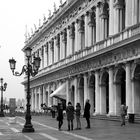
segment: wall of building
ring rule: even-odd
[[[85,100],[90,98],[91,108],[91,113],[95,115],[100,114],[119,115],[120,105],[124,103],[128,106],[128,113],[140,114],[140,104],[139,83],[140,79],[138,69],[140,68],[139,63],[140,52],[139,45],[139,38],[140,40],[139,31],[140,27],[139,20],[139,0],[130,1],[132,0],[118,0],[114,1],[110,0],[95,0],[85,1],[77,0],[69,3],[69,7],[66,3],[60,6],[61,7],[53,16],[49,18],[47,22],[42,25],[41,29],[39,29],[37,33],[26,42],[24,49],[29,46],[33,49],[32,56],[41,56],[42,62],[38,75],[31,79],[32,103],[32,110],[41,110],[40,105],[43,101],[49,106],[56,104],[59,100],[54,99],[54,97],[49,97],[49,95],[58,88],[61,84],[66,83],[67,87],[66,94],[66,102],[71,101],[75,107],[77,102],[80,102],[83,112]]]

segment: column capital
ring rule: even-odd
[[[62,41],[65,42],[67,41],[67,32],[65,28],[62,32],[63,32],[62,35]]]
[[[70,26],[69,35],[71,39],[72,37],[72,40],[75,36],[75,27],[73,22]]]
[[[123,9],[124,7],[124,1],[122,0],[114,0],[114,2],[113,6],[117,9]]]
[[[103,19],[108,18],[109,14],[108,16],[108,9],[109,7],[106,1],[103,1],[100,5],[101,10],[100,15],[101,18]]]
[[[89,18],[88,25],[91,26],[95,26],[96,25],[95,20],[95,12],[92,10],[90,10],[89,13]]]
[[[83,18],[80,18],[78,24],[78,30],[80,33],[84,32],[84,22]]]

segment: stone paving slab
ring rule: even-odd
[[[32,123],[35,130],[35,133],[30,133],[26,134],[21,132],[24,124],[25,122],[24,117],[20,118],[18,116],[17,123],[17,124],[4,125],[4,120],[0,120],[0,132],[1,132],[0,136],[0,140],[30,140],[31,137],[32,139],[33,140],[45,140],[47,139],[43,135],[56,137],[60,140],[66,140],[64,139],[71,140],[119,140],[140,140],[140,124],[134,123],[135,124],[126,122],[126,126],[121,127],[120,122],[118,121],[98,120],[94,118],[91,119],[91,129],[87,129],[85,128],[86,124],[85,118],[81,118],[82,125],[82,129],[80,130],[75,130],[68,132],[67,129],[67,121],[65,117],[63,125],[62,127],[62,131],[59,131],[57,127],[58,125],[58,121],[57,123],[56,119],[46,115],[47,116],[32,116]],[[11,127],[16,129],[20,131],[18,132],[14,132],[9,128]],[[76,128],[76,122],[74,119],[74,128]],[[6,122],[6,118],[4,118],[5,120]]]
[[[82,129],[80,130],[69,131],[72,133],[90,138],[94,140],[140,140],[140,124],[134,123],[129,123],[127,121],[125,126],[120,126],[121,122],[117,121],[102,120],[94,119],[92,117],[91,122],[91,129],[87,129],[85,128],[86,124],[86,122],[84,118],[81,118],[82,125]],[[51,116],[42,116],[38,117],[32,116],[33,120],[37,121],[44,124],[57,128],[57,122],[55,118],[51,118]],[[65,117],[64,122],[62,128],[63,131],[67,131],[67,122]],[[74,128],[76,128],[76,123],[74,119]]]

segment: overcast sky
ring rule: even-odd
[[[54,11],[54,2],[56,3],[56,7],[58,8],[60,4],[60,0],[0,0],[0,79],[1,77],[5,80],[3,81],[8,83],[7,89],[4,93],[4,97],[11,98],[24,98],[24,86],[20,84],[24,80],[24,75],[19,77],[13,76],[9,66],[9,59],[13,57],[17,62],[16,65],[16,71],[21,71],[22,67],[24,64],[24,55],[22,51],[21,50],[24,46],[26,27],[27,24],[28,33],[29,31],[31,34],[31,29],[32,27],[34,31],[34,23],[38,28],[39,24],[39,19],[41,19],[41,24],[43,21],[43,15],[45,15],[47,19],[49,14],[48,10]],[[62,0],[63,3],[66,0]]]

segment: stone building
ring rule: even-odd
[[[54,97],[63,92],[66,102],[71,101],[74,106],[79,101],[83,109],[86,98],[90,99],[91,107],[91,113],[95,115],[99,114],[118,115],[120,110],[120,105],[125,102],[128,107],[128,113],[135,114],[140,114],[140,45],[140,0],[68,0],[65,2],[60,4],[59,9],[55,9],[52,15],[50,14],[48,19],[37,29],[31,37],[26,40],[23,51],[29,46],[32,50],[32,57],[39,55],[41,59],[41,66],[37,75],[31,78],[31,109],[36,111],[41,109],[40,103],[45,103],[49,106],[56,104],[60,100]],[[26,90],[26,79],[23,83]]]

